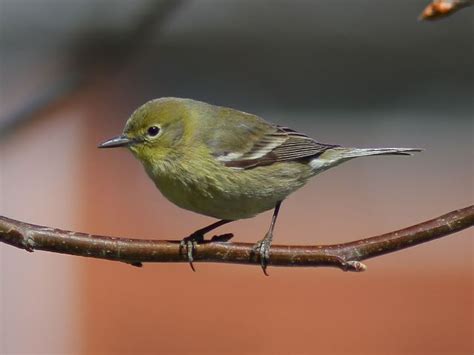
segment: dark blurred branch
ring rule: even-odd
[[[466,7],[474,5],[474,0],[433,0],[422,12],[419,17],[420,20],[434,20],[450,15],[459,10]]]
[[[80,87],[84,80],[82,75],[76,73],[72,73],[60,79],[56,82],[44,88],[37,96],[32,98],[19,109],[11,114],[4,116],[0,119],[0,139],[6,136],[31,119],[38,116],[50,109],[54,105],[59,106],[62,101],[70,96]]]
[[[382,235],[347,243],[323,246],[272,246],[269,265],[278,266],[332,266],[348,271],[363,271],[367,268],[360,261],[396,251],[449,235],[474,225],[474,205],[462,209],[456,210],[434,219],[403,229]],[[0,241],[28,251],[40,250],[123,262],[138,266],[143,262],[188,262],[185,250],[181,250],[179,242],[173,241],[143,240],[93,235],[33,225],[0,216]],[[196,246],[194,253],[194,261],[261,265],[253,249],[253,244],[210,241]]]
[[[54,109],[67,100],[73,98],[74,94],[85,85],[90,84],[99,78],[98,72],[101,78],[111,76],[148,46],[151,38],[156,38],[163,26],[185,0],[152,0],[145,9],[139,22],[133,24],[123,32],[105,32],[90,33],[79,39],[72,45],[73,50],[70,56],[70,64],[66,73],[58,74],[58,79],[41,90],[38,95],[27,102],[15,112],[0,119],[0,138],[4,137],[31,120],[38,117],[43,113]]]

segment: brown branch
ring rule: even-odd
[[[403,229],[382,235],[347,243],[323,246],[272,246],[269,265],[278,266],[331,266],[350,271],[364,271],[366,267],[360,261],[393,252],[442,237],[470,227],[474,225],[474,205],[462,209],[456,210],[434,219]],[[93,235],[33,225],[0,216],[0,241],[28,251],[39,250],[125,262],[140,267],[142,262],[187,262],[186,252],[181,249],[178,241],[143,240]],[[253,250],[253,243],[234,243],[218,241],[212,241],[195,246],[194,261],[260,265],[258,257]]]
[[[448,16],[461,9],[469,6],[474,5],[474,0],[433,0],[422,12],[419,17],[420,20],[436,20]]]

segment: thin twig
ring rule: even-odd
[[[400,230],[382,235],[347,243],[323,246],[288,246],[276,245],[271,248],[269,265],[278,266],[332,266],[347,271],[363,271],[367,268],[360,261],[393,252],[442,237],[470,227],[474,225],[474,205],[445,214],[437,218]],[[187,262],[186,251],[181,249],[178,241],[141,240],[94,235],[34,225],[0,216],[0,241],[28,251],[41,250],[59,253],[118,261],[138,266],[143,262]],[[219,240],[218,238],[197,246],[194,253],[194,261],[261,265],[258,257],[253,250],[253,244],[221,242],[230,235],[225,235]]]
[[[474,5],[474,0],[432,0],[430,4],[423,10],[419,17],[419,20],[436,20],[447,16],[452,14],[457,11],[463,8]]]

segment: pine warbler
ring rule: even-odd
[[[264,238],[254,246],[265,274],[269,259],[274,227],[282,201],[290,194],[304,185],[313,176],[353,158],[374,155],[407,155],[421,150],[412,148],[347,148],[336,145],[319,143],[305,135],[288,128],[272,124],[255,115],[224,107],[217,106],[189,99],[175,98],[159,98],[146,103],[135,111],[127,121],[122,134],[101,144],[98,148],[127,147],[143,165],[147,173],[164,196],[179,207],[219,219],[219,221],[197,231],[182,240],[192,267],[194,244],[204,241],[204,234],[224,224],[237,220],[252,217],[267,210],[274,209],[272,221]]]

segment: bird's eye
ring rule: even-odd
[[[149,127],[147,131],[148,135],[152,137],[157,136],[160,131],[160,128],[156,126],[152,126],[150,127]]]

